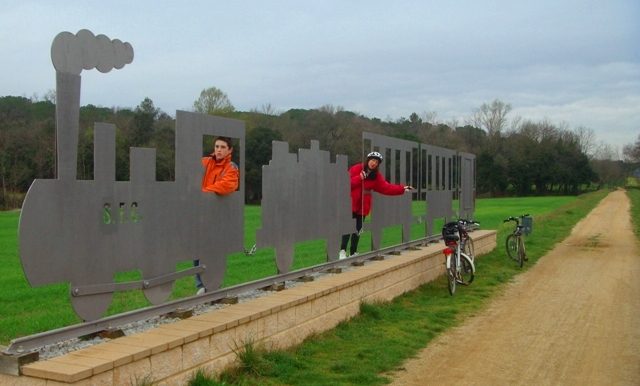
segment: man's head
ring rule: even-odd
[[[214,146],[213,153],[216,160],[221,160],[225,158],[232,153],[233,149],[233,145],[231,139],[227,137],[219,136],[214,141]]]

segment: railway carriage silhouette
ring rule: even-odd
[[[288,273],[293,263],[295,243],[317,239],[326,239],[326,253],[328,261],[337,260],[339,249],[339,241],[342,234],[351,233],[355,226],[350,214],[349,180],[347,170],[347,156],[337,155],[335,164],[330,162],[329,152],[320,150],[318,141],[312,140],[309,149],[299,149],[297,155],[290,153],[288,143],[274,140],[272,148],[272,159],[269,164],[262,167],[262,228],[257,230],[256,238],[258,247],[274,246],[278,273]]]

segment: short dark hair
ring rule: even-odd
[[[221,141],[225,142],[230,149],[234,148],[233,147],[233,143],[231,139],[231,138],[223,136],[219,136],[214,139],[214,144],[215,146],[215,142],[220,140]]]

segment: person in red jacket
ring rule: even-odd
[[[381,153],[374,151],[368,154],[365,162],[356,164],[349,169],[351,189],[352,216],[356,221],[356,233],[348,234],[342,236],[339,259],[347,258],[346,251],[349,240],[351,240],[350,252],[350,256],[356,254],[361,231],[364,219],[370,213],[372,200],[371,191],[375,191],[385,195],[400,195],[413,189],[411,186],[388,183],[378,169],[379,165],[383,162],[383,157]]]
[[[232,160],[233,145],[231,139],[227,137],[217,137],[214,141],[214,148],[211,154],[202,158],[201,162],[204,169],[204,172],[201,184],[201,191],[206,192],[215,193],[219,195],[227,195],[237,191],[239,184],[239,171],[238,167]],[[199,273],[195,278],[198,295],[203,294],[206,290],[202,282]],[[194,260],[194,266],[199,266],[199,260]]]

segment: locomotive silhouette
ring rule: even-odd
[[[69,281],[72,307],[83,320],[98,319],[110,305],[114,291],[141,289],[153,305],[166,301],[177,278],[202,272],[203,284],[209,289],[220,287],[225,268],[225,255],[243,250],[243,234],[244,182],[241,176],[239,191],[223,197],[214,194],[201,192],[202,167],[201,162],[203,135],[228,136],[238,142],[240,164],[244,165],[244,122],[177,110],[175,135],[176,165],[175,181],[155,181],[155,148],[130,148],[130,181],[115,181],[115,125],[96,122],[94,129],[94,180],[76,180],[76,169],[80,98],[81,70],[95,68],[102,72],[121,67],[133,60],[133,50],[129,44],[81,30],[75,35],[68,32],[59,33],[52,43],[52,57],[57,79],[56,132],[57,152],[57,179],[35,179],[25,198],[19,222],[20,255],[26,278],[32,286]],[[114,283],[114,274],[137,269],[141,271],[142,281]],[[176,263],[200,259],[200,265],[176,272]]]

